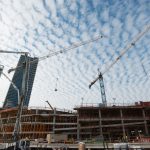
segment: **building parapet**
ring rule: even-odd
[[[75,108],[75,110],[79,108],[89,108],[96,107],[94,108],[101,107],[103,108],[108,107],[136,107],[140,106],[138,107],[149,106],[150,108],[150,102],[145,101],[147,102],[139,101],[141,102],[129,103],[107,103],[107,106],[103,106],[105,105],[101,103],[84,103],[80,105],[76,105]]]

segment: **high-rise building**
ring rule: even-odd
[[[24,100],[24,104],[22,105],[27,106],[29,105],[29,102],[32,89],[33,84],[36,71],[38,62],[38,58],[27,57],[28,61],[35,61],[31,63],[29,63],[28,76],[28,80],[26,82],[26,94]],[[22,55],[21,56],[18,63],[17,68],[15,71],[12,81],[16,86],[19,90],[20,95],[22,93],[21,88],[22,90],[23,73],[23,68],[22,66],[25,61],[25,57],[26,56]],[[4,108],[17,107],[18,103],[18,96],[17,92],[12,85],[12,83],[10,86],[6,97],[5,100],[3,107]],[[20,66],[22,67],[19,67]]]

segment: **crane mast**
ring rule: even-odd
[[[19,94],[18,95],[19,99],[18,97],[18,110],[16,118],[16,120],[13,133],[13,139],[15,143],[15,145],[14,150],[17,149],[19,149],[20,135],[20,130],[21,124],[20,126],[22,112],[23,106],[24,101],[27,90],[27,82],[26,82],[28,79],[28,71],[29,65],[28,54],[30,53],[26,52],[20,52],[10,51],[0,50],[0,53],[7,53],[22,54],[25,56],[25,61],[22,66],[23,68],[23,75],[22,84],[21,93]],[[11,79],[10,81],[9,78],[2,72],[3,70],[3,66],[0,66],[0,75],[3,74],[13,85],[13,86],[18,92],[19,93],[18,88],[12,83],[14,82],[11,82]],[[16,69],[12,69],[8,72],[14,71]]]
[[[20,134],[20,125],[22,112],[24,99],[26,94],[26,83],[27,85],[26,81],[28,80],[28,71],[29,65],[27,56],[28,56],[26,52],[25,57],[25,63],[23,65],[23,78],[22,87],[20,99],[18,107],[18,111],[16,119],[15,127],[14,128],[13,137],[15,142],[19,141],[20,139],[19,134],[20,136],[19,132]]]
[[[102,74],[103,73],[99,72],[99,81],[101,93],[102,103],[105,105],[103,106],[107,106],[106,96],[105,91],[104,83]]]

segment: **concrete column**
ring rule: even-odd
[[[4,131],[2,119],[1,114],[0,115],[0,125],[2,133],[3,141],[4,143],[5,141],[5,140],[4,137],[5,139],[4,135],[5,137]]]
[[[56,119],[56,108],[54,108],[53,112],[54,110],[53,115],[53,133],[55,133],[55,129]]]
[[[38,114],[38,109],[36,109],[36,114]]]
[[[99,107],[99,126],[100,132],[100,136],[103,140],[103,136],[102,125],[102,120],[101,111]]]
[[[79,112],[78,110],[77,121],[77,140],[80,140],[80,127],[79,116]]]
[[[129,131],[130,130],[126,129],[127,140],[130,139]]]
[[[120,114],[122,127],[123,135],[123,137],[126,137],[125,129],[124,125],[124,121],[123,116],[122,109],[120,109]]]
[[[147,135],[149,135],[148,130],[146,118],[145,111],[143,108],[142,111],[144,121],[145,133]]]
[[[37,114],[39,114],[39,110],[37,108],[35,114],[36,112],[36,115],[33,117],[35,117],[34,120],[35,118],[34,122],[35,120],[34,125],[34,132],[35,130],[35,129],[37,126],[36,122],[39,121],[39,116]],[[36,135],[33,131],[33,135],[35,139],[36,137]]]

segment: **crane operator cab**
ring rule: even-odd
[[[26,139],[23,139],[17,142],[16,150],[30,150],[30,141]]]

